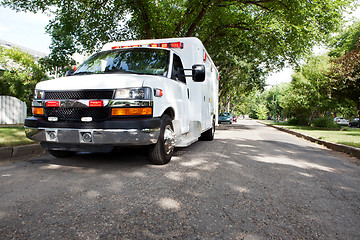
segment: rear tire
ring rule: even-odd
[[[69,151],[55,150],[48,150],[51,155],[57,158],[65,158],[74,156],[77,153],[73,151]]]
[[[160,135],[157,143],[156,144],[149,147],[149,159],[153,164],[162,165],[167,164],[170,160],[173,154],[174,150],[174,130],[171,118],[167,115],[166,114],[161,117],[161,124]]]
[[[215,120],[213,120],[212,124],[212,128],[211,128],[206,131],[202,133],[199,139],[199,140],[204,141],[212,141],[214,139],[215,129]]]

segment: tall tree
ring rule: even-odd
[[[202,40],[213,59],[219,67],[220,73],[224,73],[220,83],[226,87],[226,81],[233,81],[226,76],[228,72],[240,72],[237,82],[248,81],[243,77],[249,69],[238,71],[239,65],[228,66],[221,63],[231,62],[234,55],[241,62],[251,65],[251,69],[257,70],[256,75],[263,75],[269,70],[283,67],[285,62],[295,63],[300,56],[310,51],[312,46],[322,40],[330,33],[337,28],[341,20],[344,8],[356,2],[356,0],[315,0],[311,1],[295,0],[152,0],[99,0],[95,1],[83,0],[3,0],[2,4],[19,10],[52,12],[55,17],[48,27],[48,31],[53,37],[53,49],[61,42],[68,42],[61,47],[69,48],[63,52],[82,51],[93,52],[106,42],[116,40],[140,39],[195,36]],[[223,98],[232,93],[232,89],[228,91],[222,90]],[[264,80],[257,80],[260,88]]]
[[[357,109],[358,115],[360,118],[360,48],[353,50],[337,59],[333,63],[333,65],[330,73],[332,90],[333,90],[333,95],[339,99],[347,99],[352,100]]]
[[[357,110],[359,118],[360,116],[360,21],[348,27],[343,33],[336,37],[333,44],[334,48],[329,54],[338,58],[333,59],[333,64],[329,75],[331,79],[332,92],[333,96],[341,100],[343,99],[347,99],[353,102]]]
[[[331,97],[331,90],[329,84],[329,79],[327,76],[330,66],[329,58],[327,55],[319,56],[310,55],[306,60],[306,63],[295,69],[295,73],[292,75],[292,79],[289,90],[283,103],[285,108],[291,116],[298,118],[304,123],[313,119],[326,115],[328,115],[335,110],[336,102]]]

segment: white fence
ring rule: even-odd
[[[8,96],[0,96],[0,124],[23,124],[25,120],[27,108],[26,107],[26,103],[21,101],[18,99],[14,97]]]

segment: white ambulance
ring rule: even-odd
[[[66,77],[40,82],[36,86],[32,107],[33,115],[25,120],[25,125],[27,137],[37,141],[55,157],[68,157],[78,152],[109,152],[116,146],[147,146],[149,150],[149,159],[155,164],[165,164],[169,162],[175,147],[185,147],[200,139],[209,141],[213,139],[218,113],[218,72],[213,62],[199,39],[195,38],[172,38],[166,39],[114,42],[104,45],[102,51],[93,55],[87,60],[74,72],[68,73]]]

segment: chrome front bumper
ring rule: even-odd
[[[101,145],[126,146],[135,146],[155,144],[159,138],[160,132],[160,128],[150,129],[77,129],[55,128],[37,128],[25,127],[26,136],[31,139],[39,142],[43,142],[61,144],[72,144]]]

